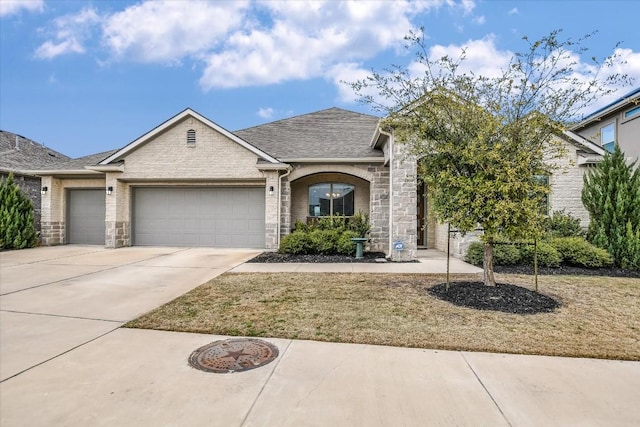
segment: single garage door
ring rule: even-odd
[[[134,245],[231,247],[246,248],[264,248],[265,236],[265,188],[190,188],[134,188],[133,217]]]
[[[105,193],[104,189],[75,189],[68,190],[67,217],[68,242],[75,244],[105,244]]]

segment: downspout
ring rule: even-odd
[[[281,237],[281,211],[282,179],[287,176],[292,172],[292,166],[288,166],[286,174],[279,175],[278,182],[278,187],[277,210],[277,248],[279,249]]]

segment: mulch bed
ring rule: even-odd
[[[480,282],[451,282],[447,293],[446,288],[446,283],[436,285],[426,290],[433,296],[456,305],[482,310],[488,310],[519,314],[533,314],[550,312],[561,306],[559,302],[550,297],[519,286],[507,284],[498,284],[494,287],[485,285]]]
[[[377,259],[385,259],[385,254],[380,252],[365,252],[362,259],[357,259],[353,257],[341,255],[302,255],[282,254],[274,252],[265,252],[246,262],[250,263],[375,263]]]
[[[596,276],[619,277],[636,278],[640,278],[640,271],[625,270],[617,268],[604,268],[592,269],[580,267],[566,266],[561,266],[556,268],[543,267],[539,267],[538,272],[539,275],[573,275]],[[494,266],[495,273],[513,274],[534,275],[534,270],[533,266],[525,265],[518,265],[514,266]]]

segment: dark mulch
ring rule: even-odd
[[[274,252],[265,252],[246,262],[250,263],[353,263],[357,262],[362,263],[375,263],[377,259],[385,259],[385,254],[380,252],[365,252],[362,259],[357,259],[353,257],[341,255],[302,255],[282,254]]]
[[[507,284],[498,284],[494,287],[485,285],[480,282],[452,282],[447,293],[445,283],[435,285],[427,290],[430,294],[442,300],[448,301],[455,305],[482,310],[488,310],[519,314],[532,314],[550,312],[561,306],[559,302],[550,297],[519,286]]]
[[[539,275],[574,275],[597,276],[617,277],[640,278],[640,271],[625,270],[617,268],[604,268],[592,269],[581,267],[565,266],[561,266],[556,268],[543,267],[539,267],[538,272]],[[534,275],[534,270],[533,266],[525,265],[517,265],[515,266],[495,266],[493,270],[497,273]]]

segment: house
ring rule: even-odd
[[[6,131],[0,130],[0,178],[6,179],[11,172],[14,176],[14,180],[23,192],[32,200],[34,211],[35,229],[40,232],[41,202],[41,178],[27,172],[27,170],[40,169],[53,165],[65,160],[70,160],[67,156],[22,136]]]
[[[101,244],[113,248],[136,245],[201,246],[277,249],[282,236],[288,234],[297,221],[305,222],[327,215],[352,215],[360,210],[370,215],[370,250],[384,252],[394,260],[415,259],[418,246],[445,250],[447,246],[446,226],[436,223],[430,214],[424,189],[417,182],[417,162],[407,154],[406,147],[379,127],[379,117],[331,108],[237,131],[231,132],[191,109],[186,109],[120,149],[85,157],[36,171],[47,190],[42,199],[42,245],[54,245],[70,243]],[[549,199],[553,210],[582,206],[574,190],[582,184],[583,168],[605,153],[599,146],[576,135],[563,135],[570,150],[567,159],[568,173],[551,178],[552,187],[569,188],[568,195]],[[454,240],[454,253],[461,256],[470,237],[457,236]]]
[[[573,127],[571,131],[611,152],[613,148],[616,143],[629,159],[640,159],[640,87],[589,115]]]

